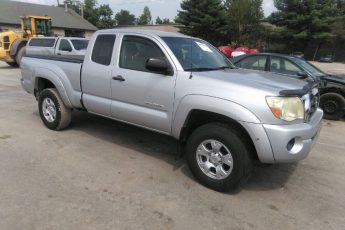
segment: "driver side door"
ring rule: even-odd
[[[159,43],[152,38],[135,35],[123,35],[118,58],[118,63],[114,65],[112,72],[111,91],[112,91],[111,114],[113,118],[140,126],[155,130],[164,133],[171,133],[171,127],[172,117],[174,102],[174,92],[176,76],[176,71],[173,71],[172,63],[163,47]],[[151,71],[146,68],[146,63],[149,58],[154,58],[163,59],[167,61],[171,69],[171,74],[164,74]]]

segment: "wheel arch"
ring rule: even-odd
[[[243,122],[260,123],[260,120],[250,111],[244,107],[236,103],[218,98],[201,95],[191,95],[183,98],[179,104],[176,110],[172,127],[172,135],[183,145],[194,130],[202,125],[213,122],[222,122],[228,124],[241,131],[247,139],[255,154],[255,158],[258,158],[257,152],[252,138],[246,127],[243,126]]]
[[[38,98],[40,93],[45,89],[48,88],[55,88],[58,92],[63,102],[67,107],[72,108],[72,105],[70,101],[65,88],[61,81],[55,74],[48,70],[45,71],[41,71],[35,78],[34,89],[34,94],[36,98]],[[50,72],[46,74],[46,71]]]
[[[28,39],[22,38],[24,39],[17,39],[13,42],[11,46],[10,55],[12,59],[16,59],[15,58],[19,50],[23,47],[27,45]]]

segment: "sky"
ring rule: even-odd
[[[154,22],[158,15],[161,19],[165,18],[174,19],[177,14],[177,12],[180,8],[180,4],[183,0],[96,0],[100,4],[109,4],[113,11],[116,13],[123,9],[130,11],[133,14],[137,16],[141,15],[144,7],[149,6],[153,20]],[[273,0],[263,0],[263,9],[266,16],[270,15],[275,9],[273,2]],[[40,4],[53,5],[57,5],[57,0],[15,0],[18,1],[27,2]],[[64,1],[63,0],[59,0],[60,4]]]

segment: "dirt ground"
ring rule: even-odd
[[[8,67],[1,62],[0,67],[0,230],[33,229],[37,230],[90,229],[102,230],[109,229],[241,229],[344,229],[345,223],[345,121],[324,121],[319,140],[307,159],[295,164],[271,165],[259,165],[250,180],[238,194],[223,194],[207,189],[196,182],[182,159],[176,162],[175,157],[177,151],[175,141],[168,137],[107,119],[80,112],[73,115],[73,122],[70,128],[61,132],[51,131],[44,127],[38,115],[37,102],[21,88],[19,81],[21,70]]]
[[[332,74],[343,76],[345,77],[345,64],[343,63],[328,63],[314,62],[310,62],[322,70],[327,73]]]

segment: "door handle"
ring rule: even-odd
[[[57,55],[61,55],[61,53],[57,53]]]
[[[112,79],[118,81],[122,82],[126,80],[120,75],[116,75],[118,76],[113,76]]]

